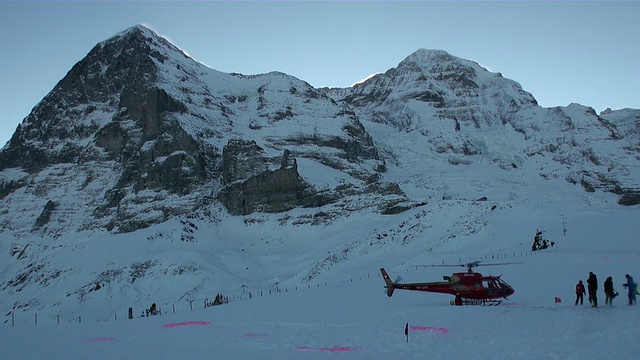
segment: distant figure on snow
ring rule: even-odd
[[[629,302],[628,305],[632,305],[636,303],[636,284],[634,283],[634,279],[628,274],[626,274],[625,277],[627,281],[623,286],[628,289],[628,298]]]
[[[617,293],[613,288],[612,276],[608,276],[604,283],[605,301],[606,306],[607,305],[612,306],[612,300],[616,295],[617,297]]]
[[[578,284],[576,284],[576,296],[575,305],[577,305],[579,301],[581,306],[582,304],[583,306],[583,300],[585,292],[585,288],[582,280],[579,280]]]
[[[587,282],[588,287],[589,303],[590,301],[592,307],[597,307],[597,290],[598,286],[597,279],[596,275],[592,272],[589,272],[589,276]]]
[[[542,245],[542,231],[537,231],[535,236],[534,237],[534,241],[532,245],[532,251],[536,251],[540,249]]]

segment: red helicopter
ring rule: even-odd
[[[443,276],[444,282],[403,283],[397,282],[393,282],[384,268],[380,269],[384,280],[386,284],[387,296],[391,297],[395,289],[431,292],[450,294],[456,296],[454,301],[451,301],[451,305],[497,305],[502,302],[501,298],[507,299],[507,297],[515,293],[514,289],[500,278],[502,276],[484,276],[473,271],[473,267],[482,266],[517,264],[519,263],[502,263],[480,264],[480,260],[465,264],[449,265],[417,265],[425,267],[429,266],[434,267],[456,267],[460,266],[467,267],[467,272],[463,272],[455,273],[451,276]]]

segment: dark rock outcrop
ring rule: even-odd
[[[253,141],[232,140],[223,150],[222,172],[223,180],[226,185],[218,194],[218,198],[231,214],[238,215],[246,215],[257,211],[270,213],[286,211],[296,207],[315,207],[323,205],[334,199],[318,195],[312,186],[304,181],[299,175],[296,160],[291,158],[289,151],[285,151],[280,158],[268,158],[260,147]]]
[[[36,220],[35,225],[38,229],[39,228],[43,226],[49,222],[52,212],[54,211],[58,204],[54,202],[50,199],[45,205],[41,213]]]

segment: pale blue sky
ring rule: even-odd
[[[139,23],[147,25],[198,60],[217,70],[247,74],[281,71],[306,81],[315,86],[348,86],[370,74],[389,70],[418,48],[445,50],[455,56],[474,60],[493,71],[517,81],[545,107],[567,105],[572,102],[594,107],[598,112],[606,108],[640,108],[640,2],[300,2],[0,2],[0,147],[8,140],[24,117],[93,46],[122,30]]]

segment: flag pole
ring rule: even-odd
[[[406,340],[408,344],[408,323],[406,323],[404,333],[405,331]]]

